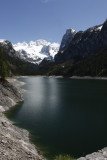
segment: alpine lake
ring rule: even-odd
[[[73,157],[78,158],[99,150],[107,146],[107,80],[87,79],[81,79],[59,78],[37,77],[29,77],[19,78],[19,80],[26,83],[21,87],[27,91],[24,94],[24,103],[20,103],[11,109],[6,113],[7,117],[13,121],[15,125],[28,130],[30,134],[31,143],[35,144],[36,148],[38,149],[39,153],[49,160],[53,160],[56,156],[61,154],[64,155],[68,154]]]

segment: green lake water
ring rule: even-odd
[[[22,88],[28,90],[24,94],[24,103],[23,103],[8,112],[8,116],[11,120],[15,121],[16,125],[17,125],[30,131],[31,135],[31,139],[33,143],[34,143],[44,156],[51,160],[57,155],[62,154],[68,154],[76,158],[94,152],[107,146],[107,80],[93,80],[71,79],[56,78],[38,77],[27,77],[25,78],[18,79],[26,83]]]

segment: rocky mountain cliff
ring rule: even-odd
[[[65,40],[64,44],[66,44],[63,49],[62,44],[61,45],[60,49],[58,53],[55,57],[55,61],[60,62],[66,61],[72,58],[76,60],[80,60],[88,57],[94,54],[101,49],[107,46],[107,19],[103,24],[96,26],[90,28],[85,31],[74,32],[73,37],[73,38]],[[68,42],[69,40],[69,46],[68,44],[67,40]],[[62,41],[63,43],[63,38]]]
[[[12,43],[6,40],[0,40],[0,57],[1,57],[0,61],[1,59],[0,64],[0,76],[1,74],[1,70],[3,70],[3,67],[7,73],[7,76],[18,75],[33,75],[37,73],[36,71],[37,65],[36,65],[25,60],[23,58],[20,54],[20,53],[14,50]],[[6,62],[6,63],[5,67],[4,65],[4,58]]]
[[[66,32],[63,37],[61,43],[59,51],[61,52],[62,50],[62,53],[64,49],[70,44],[76,33],[76,31],[75,30],[71,28],[72,29],[67,29]]]
[[[0,39],[0,46],[7,55],[13,58],[15,58],[22,59],[21,54],[20,56],[19,52],[16,51],[13,47],[12,43],[10,41],[6,40],[4,40]]]

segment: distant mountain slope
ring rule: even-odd
[[[51,65],[51,69],[48,73],[49,77],[51,75],[58,75],[56,76],[61,75],[66,77],[79,76],[84,76],[101,77],[107,77],[107,47],[104,47],[104,48],[100,50],[95,54],[91,56],[88,57],[88,58],[75,62],[76,61],[72,59],[62,63],[57,63],[52,66]]]
[[[8,54],[7,55],[11,57],[16,58],[22,59],[21,54],[20,56],[19,52],[16,51],[13,47],[12,43],[10,41],[6,40],[0,39],[0,47],[4,50],[2,51],[6,51],[4,52]]]
[[[25,60],[32,63],[36,64],[40,64],[43,60],[45,58],[51,60],[49,61],[53,61],[54,57],[58,52],[59,48],[59,44],[57,43],[51,43],[41,39],[42,40],[38,40],[34,42],[35,41],[31,41],[28,43],[25,42],[21,43],[13,44],[14,49],[19,52],[20,56]]]
[[[54,56],[57,52],[59,49],[59,44],[55,43],[52,44],[44,40],[39,40],[35,42],[32,41],[28,44],[24,42],[25,43],[19,43],[13,46],[11,42],[7,40],[0,39],[0,47],[2,51],[3,49],[3,54],[5,55],[6,59],[8,62],[8,75],[37,75],[44,74],[48,71],[43,69],[41,70],[38,64],[42,63],[40,64],[42,65],[48,62],[49,61],[53,61]],[[16,47],[16,51],[15,49]]]
[[[31,63],[24,60],[23,59],[19,53],[20,52],[15,51],[13,47],[11,42],[6,40],[0,40],[0,57],[3,53],[6,60],[7,62],[8,60],[8,74],[7,74],[8,76],[15,75],[33,75],[38,74],[37,71],[37,65]],[[1,67],[1,63],[0,61],[0,65]]]
[[[96,53],[98,51],[104,47],[107,46],[107,19],[104,23],[104,24],[92,27],[83,32],[84,31],[80,31],[74,34],[73,33],[73,38],[70,39],[69,44],[67,42],[67,45],[62,49],[60,49],[58,53],[55,57],[55,61],[59,62],[63,62],[68,60],[72,58],[76,60],[81,60]],[[61,45],[60,48],[62,48]],[[67,38],[66,41],[68,40]],[[69,34],[71,34],[70,32]],[[65,43],[66,45],[66,42]]]

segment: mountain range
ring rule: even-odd
[[[57,43],[52,43],[48,42],[45,40],[40,39],[40,40],[35,41],[31,41],[28,43],[24,42],[15,44],[13,44],[14,49],[19,52],[19,53],[22,58],[23,59],[29,62],[36,64],[40,64],[44,58],[49,60],[52,61],[54,60],[54,56],[58,53],[59,48],[59,44]]]
[[[76,30],[71,28],[72,29],[67,29],[66,32],[62,38],[61,44],[55,43],[51,43],[41,39],[36,41],[31,41],[28,43],[25,42],[14,44],[7,40],[0,40],[0,47],[3,51],[5,53],[6,57],[9,62],[9,67],[8,67],[13,74],[29,75],[33,74],[34,75],[40,74],[47,75],[56,75],[71,76],[75,75],[82,76],[88,75],[89,76],[106,76],[107,72],[106,74],[107,61],[105,61],[107,56],[106,54],[107,52],[107,19],[104,23],[87,29],[88,30],[76,32]]]

